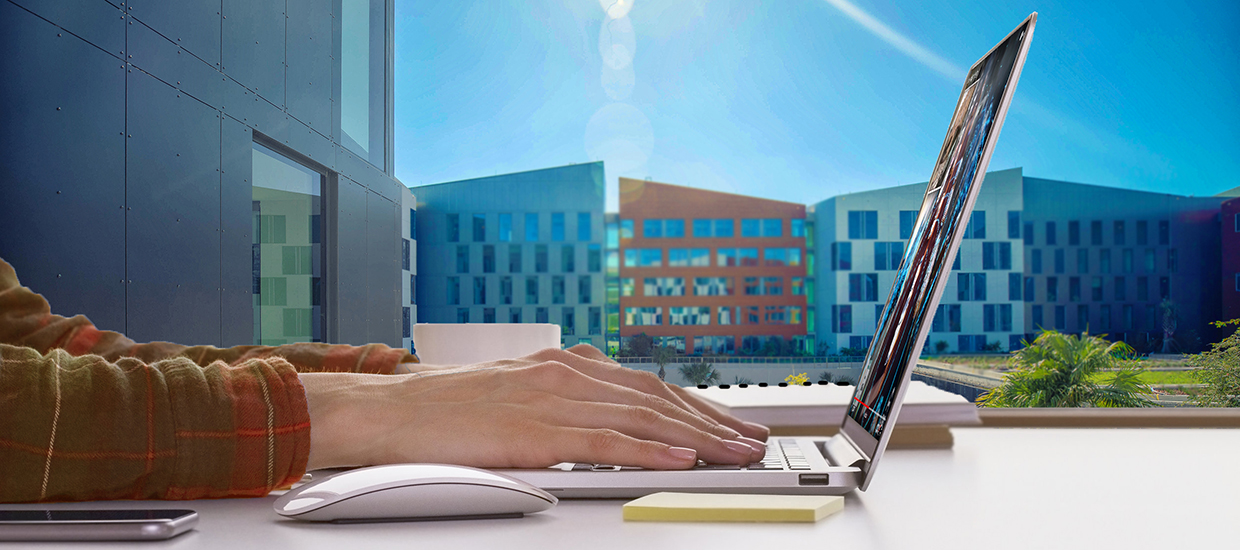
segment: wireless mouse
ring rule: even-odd
[[[275,512],[291,519],[321,522],[374,522],[517,517],[550,509],[559,501],[556,497],[538,488],[508,476],[471,467],[436,464],[396,464],[369,467],[346,471],[320,480],[316,480],[289,491],[277,499],[274,505]]]

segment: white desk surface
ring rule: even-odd
[[[38,544],[37,548],[205,548],[235,550],[250,548],[341,549],[353,548],[504,549],[592,549],[803,548],[950,548],[1047,548],[1235,548],[1240,536],[1240,429],[1024,429],[956,428],[953,450],[895,450],[884,456],[869,492],[848,494],[844,511],[813,524],[637,523],[621,521],[621,501],[563,501],[550,511],[518,519],[355,525],[308,524],[280,519],[270,508],[274,497],[230,500],[75,503],[48,505],[6,505],[2,508],[160,507],[196,509],[202,518],[196,530],[171,540],[140,544]]]

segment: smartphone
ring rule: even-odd
[[[153,509],[67,510],[0,510],[0,541],[129,541],[170,539],[191,529],[198,523],[199,516],[195,511],[180,509]]]

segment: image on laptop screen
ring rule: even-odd
[[[1023,25],[969,72],[932,175],[888,300],[879,319],[875,337],[864,360],[862,372],[847,413],[876,439],[881,438],[901,384],[925,340],[925,325],[937,304],[936,292],[950,273],[950,265],[961,224],[966,222],[970,196],[975,195],[982,178],[977,173],[1026,31]]]

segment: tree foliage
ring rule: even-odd
[[[978,398],[979,405],[991,407],[1149,407],[1157,405],[1146,397],[1152,393],[1149,386],[1141,382],[1139,376],[1145,369],[1133,366],[1132,349],[1123,342],[1112,343],[1098,336],[1064,334],[1053,330],[1043,332],[1030,344],[1012,354],[1011,364],[1016,368],[1007,375],[1003,384]],[[1095,373],[1115,369],[1114,377],[1104,383],[1095,382]]]
[[[1189,356],[1188,363],[1198,369],[1193,374],[1207,387],[1195,399],[1200,406],[1227,407],[1240,407],[1240,318],[1229,321],[1215,322],[1214,325],[1221,328],[1233,324],[1237,325],[1236,332],[1217,343],[1213,344],[1210,350]]]
[[[675,359],[676,351],[672,346],[661,345],[652,349],[651,354],[654,362],[659,368],[658,375],[661,380],[665,379],[666,375],[666,365]]]
[[[679,371],[682,377],[691,384],[696,385],[709,385],[713,383],[717,383],[720,379],[719,373],[713,369],[712,363],[704,362],[689,363],[683,364],[679,367]]]
[[[651,356],[654,346],[652,337],[643,332],[628,339],[620,351],[620,355],[630,357],[646,357]]]

